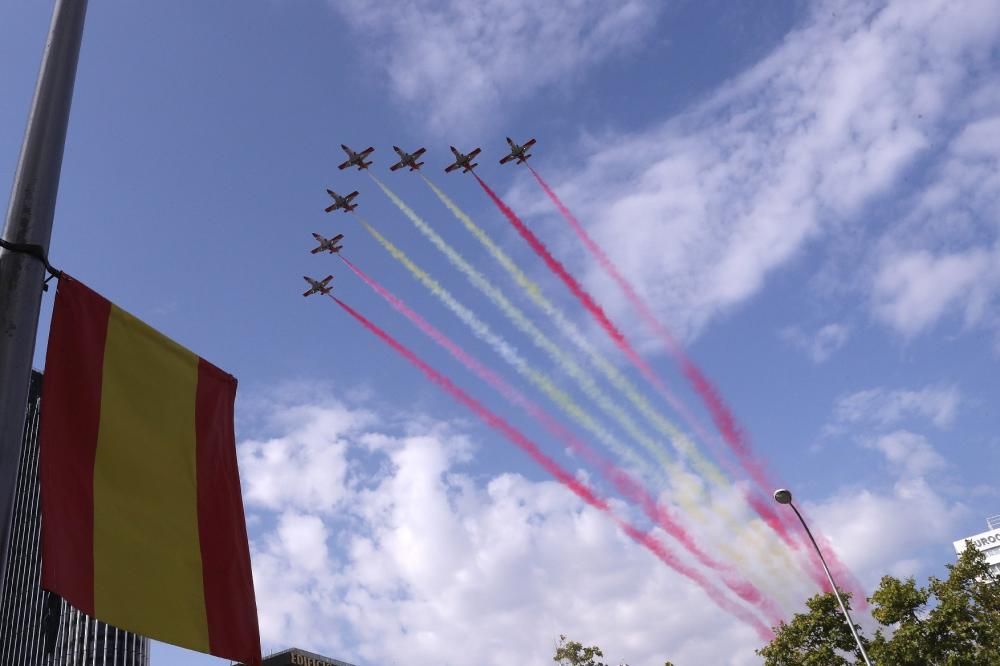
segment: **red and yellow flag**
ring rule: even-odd
[[[65,275],[59,282],[49,338],[42,396],[40,439],[42,502],[42,585],[86,613],[118,627],[168,643],[251,664],[260,662],[260,643],[246,529],[235,450],[234,417],[236,379],[172,341],[79,282]]]

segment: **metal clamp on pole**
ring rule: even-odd
[[[42,262],[48,274],[43,283],[43,290],[47,291],[49,281],[54,278],[58,279],[62,277],[62,271],[55,268],[49,263],[44,247],[38,244],[18,243],[13,243],[0,238],[0,247],[9,251],[28,255]]]

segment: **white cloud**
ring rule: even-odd
[[[826,531],[829,541],[847,562],[862,573],[866,588],[872,590],[881,575],[890,571],[911,575],[918,573],[917,565],[922,563],[912,557],[912,553],[922,547],[934,544],[947,544],[954,540],[955,525],[960,524],[967,510],[961,504],[948,501],[935,489],[936,485],[921,477],[907,477],[896,480],[889,492],[877,492],[867,488],[846,488],[822,503],[807,506],[815,519],[813,523]],[[932,562],[933,566],[940,566],[941,562]]]
[[[991,159],[1000,158],[1000,116],[994,116],[973,122],[964,128],[953,144],[954,151],[958,154],[969,156],[976,156]]]
[[[912,336],[927,328],[952,308],[960,309],[967,324],[974,324],[980,321],[1000,282],[1000,252],[977,248],[963,252],[934,255],[927,251],[917,251],[886,259],[875,278],[873,299],[876,316],[905,335]]]
[[[988,60],[1000,30],[1000,6],[987,2],[941,2],[837,3],[815,6],[812,23],[791,33],[772,54],[703,103],[676,118],[643,132],[601,135],[587,140],[581,150],[585,157],[552,178],[556,189],[576,211],[587,211],[583,221],[663,318],[682,334],[692,336],[713,317],[756,295],[770,272],[800,256],[806,243],[829,231],[857,223],[866,203],[892,190],[918,158],[947,140],[954,98],[961,98],[976,71],[991,71]],[[592,264],[588,281],[614,315],[625,316],[623,299]],[[528,187],[511,195],[535,213],[547,208]]]
[[[890,390],[882,388],[862,390],[839,398],[835,407],[835,418],[841,424],[851,424],[872,425],[886,427],[914,417],[926,418],[939,428],[946,428],[953,423],[962,398],[957,387],[935,387],[931,386],[918,390]]]
[[[274,510],[286,508],[332,513],[344,496],[345,480],[347,470],[344,437],[350,435],[371,418],[367,413],[350,411],[338,406],[319,407],[312,406],[281,409],[275,420],[287,429],[281,437],[264,440],[245,440],[239,448],[240,467],[243,471],[243,483],[248,504]]]
[[[532,95],[579,73],[584,67],[600,62],[620,51],[637,48],[655,24],[660,4],[649,0],[627,0],[610,4],[594,0],[574,0],[570,2],[538,2],[531,0],[506,0],[482,2],[420,0],[404,3],[375,3],[362,0],[337,0],[333,3],[346,21],[363,33],[367,53],[376,58],[385,70],[391,90],[405,105],[417,104],[430,113],[429,124],[438,133],[477,124],[503,106]]]
[[[518,475],[498,475],[479,484],[459,470],[469,453],[469,441],[445,424],[424,422],[424,434],[390,434],[358,425],[389,422],[363,411],[331,403],[321,407],[276,405],[270,423],[284,423],[289,432],[264,440],[248,440],[240,445],[248,507],[255,526],[253,558],[264,641],[272,645],[293,643],[335,655],[354,655],[363,662],[406,661],[411,664],[546,663],[551,658],[552,642],[561,631],[601,641],[610,655],[617,653],[638,663],[668,657],[736,664],[747,663],[757,640],[752,630],[719,610],[701,591],[634,544],[601,513],[584,505],[557,482],[531,482]],[[324,446],[337,461],[323,467],[338,472],[326,480],[338,502],[306,507],[307,492],[261,492],[255,489],[280,487],[278,481],[303,475],[316,465],[315,448]],[[727,626],[739,657],[728,658],[718,645],[693,635],[696,628],[711,623]],[[383,460],[363,469],[351,462],[352,457],[374,453]],[[662,608],[664,594],[674,599],[673,610]]]
[[[805,352],[814,363],[821,364],[827,360],[846,343],[850,335],[850,329],[844,324],[830,323],[817,330],[815,334],[809,335],[797,327],[789,327],[781,330],[781,337]]]
[[[1000,316],[995,307],[1000,290],[1000,223],[994,213],[1000,203],[1000,119],[997,114],[1000,98],[995,92],[970,98],[969,119],[961,125],[914,198],[911,209],[879,245],[876,269],[873,274],[871,303],[876,318],[908,338],[928,330],[948,314],[960,314],[965,327],[984,325],[1000,330]]]
[[[274,487],[268,477],[286,478],[290,471],[306,472],[313,459],[306,455],[285,455],[280,465],[251,464],[242,469],[254,526],[252,533],[254,570],[264,642],[277,646],[295,645],[360,663],[406,663],[414,666],[482,664],[548,664],[559,633],[602,645],[611,663],[657,664],[668,658],[676,663],[753,664],[759,640],[750,628],[723,612],[698,589],[627,538],[607,517],[586,505],[555,481],[532,481],[515,474],[470,477],[463,468],[470,455],[470,441],[447,424],[425,421],[418,432],[391,433],[390,419],[337,404],[320,406],[275,406],[271,423],[284,423],[288,432],[244,443],[254,454],[241,460],[268,461],[268,448],[309,448],[300,432],[323,432],[346,474],[329,478],[337,503],[308,508],[297,493],[271,493],[251,502],[251,488]],[[889,492],[842,493],[814,507],[818,521],[844,559],[870,586],[887,567],[909,571],[912,549],[944,535],[956,511],[921,476],[936,469],[931,445],[896,435],[878,443],[898,480]],[[754,558],[733,533],[722,528],[696,531],[704,546],[722,558],[720,544],[735,545],[741,571],[780,552],[784,546],[775,539],[763,543],[770,556]],[[775,592],[790,593],[797,604],[814,590],[810,581],[786,568],[775,574],[757,571]],[[903,511],[920,511],[922,530],[901,529]]]
[[[908,478],[922,477],[945,466],[945,461],[933,448],[924,436],[904,430],[899,430],[879,437],[870,443],[870,446],[882,452],[889,464],[902,476]]]

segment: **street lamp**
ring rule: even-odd
[[[871,666],[871,662],[868,657],[857,634],[854,623],[839,593],[838,588],[822,553],[819,547],[801,514],[792,502],[792,492],[786,489],[779,489],[774,492],[774,498],[778,503],[789,505],[798,517],[809,538],[818,554],[826,574],[860,652],[867,666]]]

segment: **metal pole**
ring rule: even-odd
[[[839,593],[838,588],[832,576],[831,572],[819,547],[802,516],[790,499],[788,503],[796,514],[820,558],[821,562],[843,613],[847,621],[848,625],[860,652],[867,666],[872,666],[856,631],[855,626],[850,614]]]
[[[56,0],[49,32],[15,176],[2,239],[12,243],[39,245],[47,255],[49,245],[68,121],[87,4],[87,0]],[[44,266],[38,259],[27,254],[0,249],[0,522],[0,589],[7,569],[13,501],[43,286]]]

